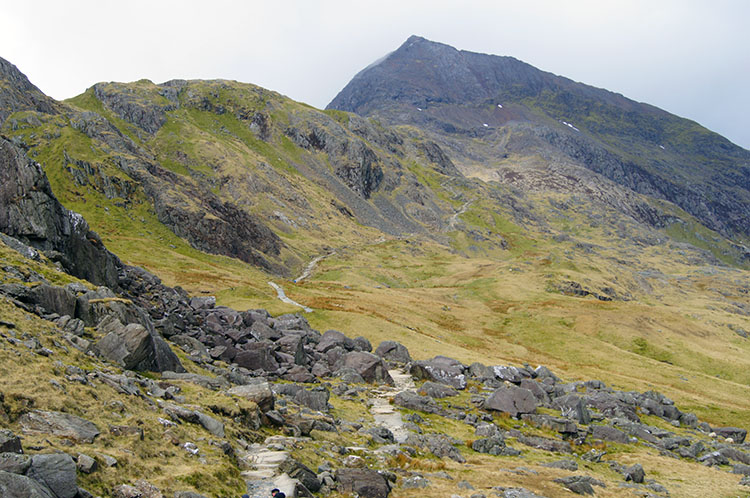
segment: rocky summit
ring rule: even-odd
[[[750,493],[750,443],[746,442],[750,407],[750,238],[750,153],[696,124],[645,104],[538,70],[516,59],[467,52],[413,36],[400,48],[358,73],[324,112],[256,86],[226,80],[98,83],[73,99],[58,102],[44,95],[13,64],[0,59],[0,496],[55,498],[171,498],[266,497],[277,487],[289,496],[429,497],[696,496],[743,496]]]

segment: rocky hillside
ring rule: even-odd
[[[687,496],[734,493],[737,485],[750,485],[750,455],[745,428],[709,426],[659,392],[629,392],[613,389],[600,380],[566,382],[545,366],[465,364],[446,355],[416,361],[405,346],[388,339],[374,348],[366,337],[353,338],[332,329],[321,334],[299,315],[271,316],[262,309],[239,311],[216,305],[213,297],[190,297],[183,290],[167,287],[149,272],[117,263],[117,285],[98,287],[64,273],[44,254],[58,254],[65,261],[82,229],[60,233],[58,227],[79,216],[62,208],[48,189],[34,190],[47,181],[37,165],[6,141],[0,171],[11,179],[23,168],[32,171],[13,186],[19,197],[34,196],[36,215],[49,222],[32,237],[18,228],[18,216],[3,228],[0,321],[2,379],[0,392],[0,490],[4,496],[85,498],[90,496],[195,498],[235,496],[246,491],[253,497],[265,497],[274,486],[293,496],[448,496],[555,497],[572,493],[588,495]],[[2,197],[2,210],[16,209],[17,199]],[[42,247],[42,252],[7,234],[11,231]],[[89,232],[106,259],[112,257]]]
[[[414,38],[420,61],[447,51],[454,55],[429,71],[453,71],[466,86],[408,107],[408,92],[385,98],[370,110],[377,119],[338,110],[320,111],[256,86],[229,81],[99,83],[74,99],[58,103],[44,96],[11,64],[0,61],[0,394],[0,495],[53,498],[116,497],[265,497],[275,485],[291,496],[559,497],[577,494],[690,497],[747,495],[750,449],[745,440],[750,411],[750,292],[744,231],[734,229],[744,210],[714,223],[681,205],[679,199],[649,191],[646,172],[632,189],[619,180],[628,177],[619,140],[633,144],[626,160],[639,164],[641,142],[612,113],[599,116],[612,136],[579,127],[582,120],[557,116],[531,96],[481,104],[490,81],[474,86],[460,62],[475,57]],[[496,73],[498,81],[521,77],[537,96],[557,87],[571,114],[581,115],[572,94],[642,109],[619,97],[545,75],[517,61],[505,61],[513,71]],[[743,201],[731,191],[716,193],[737,165],[718,158],[693,175],[695,198],[714,191],[706,209]],[[446,81],[426,92],[418,65],[405,64],[415,93],[437,96]],[[624,175],[595,174],[578,154],[582,149]],[[409,61],[393,54],[379,65]],[[485,70],[498,61],[482,55]]]
[[[385,125],[414,125],[440,144],[464,173],[529,188],[575,191],[589,195],[592,172],[625,189],[674,203],[712,229],[745,242],[750,232],[750,152],[690,121],[677,117],[650,105],[539,70],[517,59],[462,51],[412,35],[400,48],[358,73],[327,107],[376,118]],[[635,215],[657,227],[669,224],[671,220],[631,210]]]

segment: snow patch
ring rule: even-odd
[[[581,131],[572,124],[565,121],[561,121],[561,123],[565,125],[578,132],[580,132]]]

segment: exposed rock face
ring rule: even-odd
[[[59,261],[68,272],[97,284],[117,288],[118,269],[121,265],[118,258],[106,250],[97,234],[91,231],[82,216],[66,209],[58,202],[40,165],[29,159],[21,149],[0,137],[0,231],[46,253],[51,259]]]

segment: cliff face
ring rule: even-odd
[[[44,252],[52,260],[59,261],[69,273],[97,284],[118,288],[118,269],[121,265],[119,259],[104,247],[98,235],[89,229],[89,225],[80,214],[65,209],[52,192],[49,182],[40,165],[27,157],[24,151],[0,136],[0,231]]]
[[[514,165],[539,155],[545,164],[568,162],[596,173],[632,191],[672,202],[711,228],[727,236],[747,237],[750,233],[750,153],[693,122],[675,116],[649,105],[635,102],[615,93],[581,84],[537,69],[516,59],[468,52],[413,36],[394,52],[357,74],[327,107],[375,117],[387,124],[418,126],[443,145],[453,160],[469,173],[473,167],[488,168],[502,181],[507,171],[523,176],[530,173]]]

